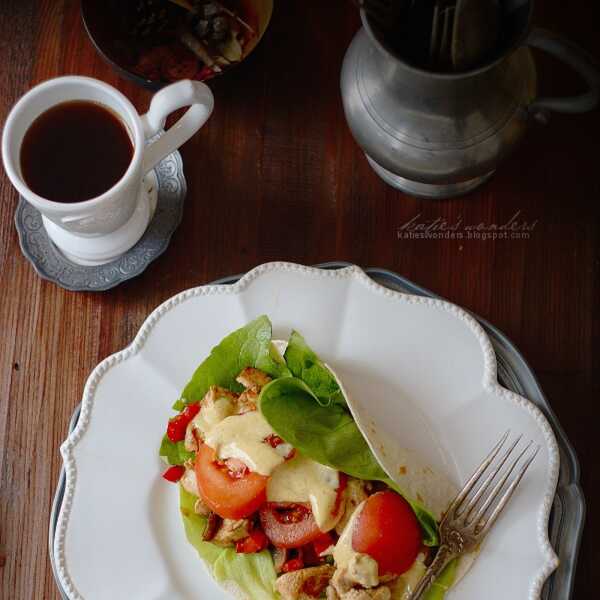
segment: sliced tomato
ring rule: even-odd
[[[230,473],[225,465],[217,461],[215,450],[203,443],[196,454],[195,471],[200,495],[208,507],[222,518],[239,519],[247,517],[258,510],[261,505],[266,501],[266,488],[268,477],[252,472],[248,472],[242,475]]]
[[[378,562],[380,575],[388,574],[399,575],[410,569],[418,554],[422,543],[420,526],[414,513],[408,502],[395,492],[389,491],[375,493],[367,499],[362,510],[358,516],[352,539],[352,546],[355,551],[367,554]]]
[[[260,520],[264,531],[274,546],[282,548],[297,548],[310,542],[323,535],[316,523],[309,505],[294,503],[281,503],[269,502],[262,506],[259,512]]]

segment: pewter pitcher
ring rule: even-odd
[[[553,34],[537,28],[531,29],[532,2],[506,0],[504,7],[505,40],[498,52],[482,67],[463,73],[437,73],[418,68],[405,61],[391,48],[361,10],[363,28],[357,33],[346,54],[341,75],[341,89],[346,117],[352,133],[378,175],[390,185],[412,195],[430,198],[446,198],[469,192],[489,179],[502,159],[517,146],[532,121],[547,122],[549,112],[578,113],[593,110],[600,97],[600,74],[583,52]],[[565,98],[537,98],[536,69],[529,47],[540,48],[568,64],[584,78],[590,89],[581,96]]]

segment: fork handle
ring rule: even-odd
[[[434,582],[444,569],[453,559],[457,557],[456,553],[452,551],[448,545],[442,544],[439,548],[437,553],[433,561],[413,591],[408,600],[418,600],[422,598],[424,594]]]

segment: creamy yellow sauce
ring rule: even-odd
[[[339,475],[336,470],[318,463],[297,453],[295,457],[275,469],[267,485],[267,500],[273,502],[295,502],[300,503],[309,502],[317,525],[323,531],[328,531],[336,525],[340,515],[333,515],[339,482]]]
[[[335,563],[338,568],[347,568],[355,555],[359,554],[352,548],[352,537],[357,519],[364,506],[365,500],[356,507],[356,508],[338,540],[334,549],[333,555]]]
[[[202,439],[205,439],[207,435],[214,426],[235,413],[235,407],[231,399],[226,397],[221,397],[210,403],[203,403],[201,410],[192,421],[192,427],[199,431]]]
[[[239,415],[232,414],[235,408],[229,398],[219,398],[213,403],[203,408],[193,421],[193,426],[200,431],[205,443],[215,450],[218,458],[222,460],[233,458],[240,460],[252,471],[270,477],[267,486],[267,500],[273,502],[287,502],[310,503],[318,527],[323,531],[328,531],[335,526],[341,515],[333,515],[339,482],[339,475],[337,471],[298,454],[290,460],[285,461],[285,457],[293,449],[287,444],[281,444],[275,448],[264,440],[275,433],[259,410]]]
[[[229,416],[210,428],[205,437],[205,443],[215,450],[219,459],[224,460],[230,458],[238,459],[248,466],[250,470],[266,476],[271,475],[276,467],[283,463],[284,457],[269,444],[263,441],[269,436],[275,433],[259,410],[240,415]]]

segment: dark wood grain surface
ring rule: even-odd
[[[47,555],[47,531],[51,502],[60,466],[59,447],[90,370],[102,359],[129,344],[148,312],[176,292],[277,258],[309,264],[332,259],[392,269],[488,319],[506,333],[528,358],[579,456],[589,511],[573,598],[594,598],[598,595],[600,552],[600,475],[597,466],[600,413],[600,115],[553,116],[549,126],[532,129],[525,143],[488,185],[467,198],[435,203],[408,198],[382,184],[370,169],[345,124],[338,87],[340,67],[344,52],[360,23],[348,0],[313,1],[279,0],[269,34],[247,64],[214,85],[216,110],[208,125],[182,149],[189,188],[184,218],[166,253],[137,278],[106,293],[71,293],[40,279],[20,252],[12,219],[18,198],[3,172],[0,181],[0,598],[25,600],[57,597]],[[121,89],[142,112],[148,105],[150,94],[117,77],[95,52],[81,25],[78,2],[65,0],[1,0],[0,5],[0,122],[20,95],[40,81],[67,73],[97,77]],[[501,224],[515,216],[534,225],[527,240],[399,240],[398,229],[409,220]],[[600,51],[596,2],[547,0],[538,2],[535,23],[565,34],[598,56]],[[545,93],[579,92],[581,84],[566,68],[539,54],[540,78]]]

